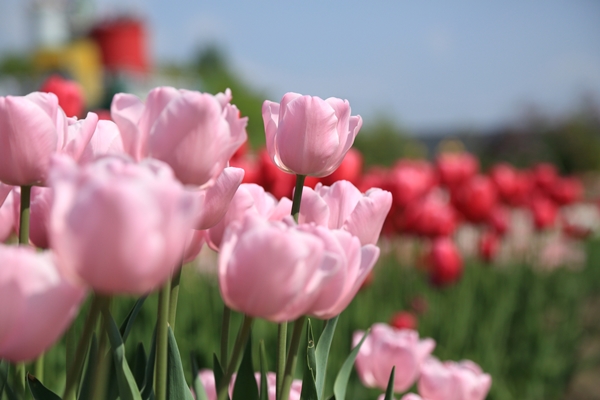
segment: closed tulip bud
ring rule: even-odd
[[[106,157],[81,167],[63,158],[55,158],[50,183],[55,192],[50,218],[50,243],[57,256],[58,266],[67,277],[85,283],[98,292],[109,294],[123,293],[134,294],[148,293],[163,283],[180,263],[195,211],[192,197],[175,178],[167,165],[157,160],[150,160],[137,164],[125,159],[113,157]]]
[[[407,329],[416,330],[418,325],[418,321],[414,314],[406,311],[402,311],[395,313],[392,317],[390,321],[390,325],[397,329]]]
[[[68,117],[81,117],[85,107],[85,101],[83,91],[80,85],[75,81],[65,79],[56,74],[49,77],[41,86],[40,91],[43,92],[53,93],[58,97],[58,101],[60,106]]]
[[[337,181],[330,187],[319,184],[313,189],[305,188],[302,195],[299,218],[300,223],[312,222],[333,229],[342,229],[346,230],[359,238],[362,244],[376,244],[386,217],[391,207],[392,201],[391,193],[377,188],[373,188],[363,194],[351,183],[347,181]]]
[[[0,358],[14,362],[27,361],[38,356],[58,340],[77,314],[81,302],[85,295],[85,290],[66,281],[59,273],[54,264],[52,254],[48,252],[37,253],[31,248],[0,245],[0,315]]]
[[[392,367],[396,366],[394,384],[394,392],[403,392],[410,388],[419,376],[421,365],[431,353],[435,347],[435,340],[428,338],[420,340],[417,331],[406,329],[399,330],[384,324],[375,324],[363,343],[356,358],[356,369],[361,382],[366,386],[385,390],[387,385]],[[357,345],[364,334],[361,330],[353,334],[353,346]]]
[[[444,286],[456,282],[462,276],[463,268],[463,261],[459,252],[454,243],[451,239],[445,237],[439,238],[434,241],[430,250],[426,257],[432,283],[439,286]]]
[[[477,364],[469,360],[465,360],[457,363],[452,361],[440,362],[436,357],[430,357],[422,364],[421,375],[418,384],[419,393],[427,400],[484,400],[488,393],[492,383],[492,379],[490,375],[483,372]]]
[[[55,94],[35,92],[23,97],[0,97],[0,181],[10,185],[23,186],[43,184],[47,176],[51,157],[56,153],[67,154],[76,160],[80,158],[94,131],[97,123],[97,116],[90,112],[85,120],[68,119],[58,104],[58,100]]]
[[[281,169],[287,173],[323,177],[331,174],[340,166],[345,155],[352,145],[356,136],[362,125],[362,120],[360,116],[351,116],[351,110],[348,101],[335,98],[329,98],[323,101],[320,97],[305,96],[295,93],[288,93],[283,96],[280,104],[268,100],[263,103],[262,112],[266,135],[267,150],[273,162]]]
[[[247,118],[240,118],[238,109],[229,103],[232,94],[229,90],[216,96],[188,90],[180,90],[170,87],[160,87],[152,90],[144,103],[135,96],[123,93],[115,95],[111,107],[111,114],[121,133],[125,151],[137,161],[147,157],[156,158],[169,164],[180,181],[187,185],[203,186],[212,184],[221,173],[234,153],[247,139],[246,130]]]

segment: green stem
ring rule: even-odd
[[[29,231],[30,209],[30,202],[31,186],[21,186],[19,225],[19,245],[25,246],[29,244]],[[20,362],[15,364],[15,393],[18,398],[24,398],[26,391],[26,370],[25,363]]]
[[[169,310],[169,316],[168,320],[172,330],[175,332],[175,328],[177,308],[181,274],[182,273],[183,261],[182,261],[179,267],[175,272],[172,278],[171,283],[170,293]]]
[[[45,354],[43,353],[35,360],[34,367],[34,375],[39,381],[43,383],[44,377],[44,364]]]
[[[302,316],[295,321],[287,360],[285,369],[285,373],[282,385],[281,395],[278,400],[288,400],[292,382],[295,372],[298,356],[299,343],[303,332],[303,328],[306,317]]]
[[[282,384],[284,376],[285,370],[286,357],[287,339],[287,321],[282,323],[278,324],[278,331],[277,354],[276,377],[276,398],[279,398],[281,395]]]
[[[231,358],[225,370],[225,374],[222,380],[218,386],[218,400],[224,400],[227,398],[229,383],[233,374],[237,369],[242,357],[243,351],[250,334],[252,323],[254,318],[245,315],[232,352]]]
[[[100,340],[98,350],[99,359],[94,373],[92,389],[93,400],[105,400],[106,396],[106,392],[109,375],[109,367],[110,355],[107,354],[108,347],[107,342],[107,321],[102,317],[99,333]],[[102,304],[103,300],[100,300],[99,312],[103,308]]]
[[[229,337],[230,326],[231,314],[231,309],[226,305],[224,305],[222,321],[221,339],[220,352],[220,360],[222,365],[226,367],[226,364],[228,359]]]
[[[20,206],[19,237],[19,245],[28,245],[29,243],[30,208],[31,190],[31,186],[21,186]]]
[[[90,340],[99,316],[103,301],[106,301],[102,296],[94,295],[92,301],[88,314],[85,321],[83,331],[75,353],[73,362],[68,366],[68,371],[66,380],[66,384],[63,396],[63,400],[76,400],[77,383],[79,382],[82,370]],[[104,335],[104,331],[101,331],[100,335]]]
[[[166,396],[168,352],[168,326],[170,302],[171,278],[163,286],[159,293],[158,315],[157,322],[157,339],[155,374],[156,378],[155,383],[155,390],[156,400],[167,400]]]
[[[297,222],[300,209],[300,206],[304,184],[306,176],[304,175],[296,175],[296,181],[294,193],[291,213],[294,218]]]

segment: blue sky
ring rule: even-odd
[[[349,99],[354,113],[360,113],[366,121],[383,113],[409,129],[422,130],[457,126],[483,128],[518,118],[530,104],[551,115],[565,114],[577,107],[583,94],[591,94],[600,101],[600,2],[594,0],[496,1],[356,1],[348,0],[258,1],[96,0],[98,16],[123,11],[132,11],[146,18],[151,31],[151,52],[155,59],[185,61],[194,54],[194,50],[209,42],[215,42],[225,49],[235,69],[256,88],[264,90],[272,100],[278,100],[287,90],[325,97],[335,96]],[[26,47],[28,27],[22,0],[2,0],[0,7],[0,51]]]

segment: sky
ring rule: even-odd
[[[532,106],[549,115],[566,115],[580,106],[584,95],[590,95],[600,102],[600,2],[595,0],[545,1],[501,0],[479,1],[413,0],[391,1],[321,0],[287,1],[95,0],[95,11],[98,16],[114,15],[120,12],[131,12],[144,18],[150,29],[150,50],[154,60],[186,62],[194,56],[198,48],[214,42],[224,49],[233,67],[251,86],[267,93],[269,100],[278,101],[285,92],[291,91],[323,97],[348,98],[354,114],[360,114],[366,122],[384,114],[405,128],[415,131],[455,128],[487,129],[519,118]],[[0,0],[0,53],[27,48],[32,28],[22,0]]]

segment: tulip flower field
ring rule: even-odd
[[[438,153],[434,160],[398,160],[392,167],[362,166],[362,154],[352,146],[363,122],[346,100],[286,93],[279,103],[266,100],[262,107],[266,148],[252,150],[245,144],[247,119],[234,104],[230,89],[216,95],[168,87],[153,88],[145,100],[124,92],[114,96],[108,121],[91,112],[78,119],[82,107],[62,109],[67,92],[72,103],[73,87],[55,79],[42,87],[46,92],[0,98],[0,261],[0,399],[72,400],[179,399],[225,400],[352,399],[411,400],[562,399],[572,392],[575,376],[585,370],[589,354],[581,350],[584,340],[600,340],[586,325],[582,313],[600,289],[599,208],[585,196],[583,183],[577,177],[561,175],[555,166],[543,162],[522,170],[502,162],[483,172],[476,157],[463,150]]]

